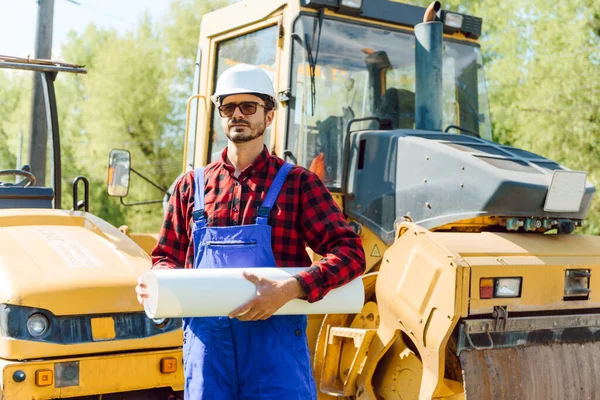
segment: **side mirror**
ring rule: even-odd
[[[129,151],[118,149],[112,149],[109,154],[108,176],[107,183],[107,192],[109,196],[118,197],[122,197],[127,196],[129,188],[130,169],[131,163],[131,157]]]

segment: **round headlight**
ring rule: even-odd
[[[42,336],[48,331],[50,323],[46,317],[41,314],[37,313],[32,315],[31,315],[27,321],[27,329],[30,335],[37,338]]]
[[[169,319],[167,318],[155,318],[151,320],[153,321],[153,323],[157,326],[155,327],[161,328],[161,329],[165,327],[169,321]]]

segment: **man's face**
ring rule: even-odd
[[[229,117],[221,117],[222,126],[225,133],[229,140],[235,143],[243,143],[251,141],[260,137],[264,134],[265,129],[270,125],[273,119],[274,111],[270,110],[267,111],[264,107],[265,103],[262,99],[256,96],[247,94],[228,95],[223,101],[222,106],[237,104],[248,102],[258,103],[255,114],[245,116],[240,107],[236,107],[234,113]]]

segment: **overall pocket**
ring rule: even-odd
[[[233,240],[229,241],[206,241],[201,243],[208,248],[217,249],[221,249],[221,248],[225,250],[229,249],[233,249],[249,247],[256,247],[257,243],[256,241],[248,241]]]
[[[215,268],[221,267],[238,268],[252,266],[256,265],[258,251],[257,250],[258,246],[256,242],[250,241],[245,242],[241,241],[206,241],[201,243],[202,263],[205,266]]]

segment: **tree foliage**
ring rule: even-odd
[[[24,142],[28,127],[29,114],[25,106],[32,96],[26,94],[30,92],[32,75],[22,71],[5,71],[0,70],[0,117],[0,157],[0,169],[13,169],[17,167],[16,163],[19,149],[19,138],[21,133]]]
[[[61,111],[60,121],[64,140],[63,152],[70,161],[65,169],[65,184],[70,184],[76,175],[85,175],[90,180],[91,192],[90,211],[118,226],[122,224],[130,225],[134,230],[156,232],[160,227],[163,211],[162,204],[123,207],[117,199],[106,196],[107,165],[109,149],[118,148],[128,150],[131,154],[133,169],[160,187],[167,189],[181,172],[186,100],[191,93],[195,59],[200,30],[200,18],[206,12],[226,2],[222,1],[209,2],[174,0],[169,13],[163,21],[152,21],[147,15],[142,19],[136,31],[123,35],[91,26],[81,35],[72,34],[61,52],[70,62],[85,64],[88,74],[84,76],[61,76],[59,107]],[[124,200],[128,203],[162,199],[165,194],[136,174],[131,173],[129,196]],[[70,204],[70,186],[65,186],[65,205]]]

